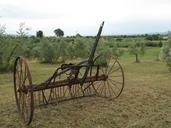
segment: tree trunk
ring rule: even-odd
[[[2,61],[2,53],[0,53],[0,64],[4,63]]]
[[[136,58],[136,63],[139,63],[138,54],[135,54]]]

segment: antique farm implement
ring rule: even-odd
[[[124,85],[124,73],[122,68],[117,58],[110,56],[98,55],[100,56],[95,57],[95,53],[100,37],[104,23],[103,22],[100,27],[92,50],[88,59],[77,64],[63,64],[59,67],[56,70],[47,80],[39,84],[32,84],[32,77],[26,60],[22,57],[17,57],[14,66],[14,89],[16,102],[19,113],[25,124],[28,125],[31,123],[33,117],[34,107],[38,104],[42,104],[44,105],[49,103],[62,101],[75,98],[87,96],[97,96],[106,98],[111,99],[117,98],[121,93],[123,89]],[[105,60],[104,63],[98,63],[99,59],[100,61]]]

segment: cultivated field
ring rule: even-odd
[[[145,56],[140,56],[141,63],[134,63],[134,56],[130,56],[129,54],[124,54],[120,59],[121,63],[123,66],[125,73],[125,87],[123,92],[119,98],[112,101],[108,101],[107,99],[96,97],[85,98],[74,100],[53,104],[35,109],[34,118],[32,124],[27,128],[81,128],[147,128],[171,128],[171,74],[168,70],[165,64],[161,62],[156,60],[156,58],[159,48],[147,48]],[[17,128],[24,127],[20,120],[18,115],[13,91],[12,74],[0,74],[0,127],[5,128]],[[34,82],[40,82],[47,79],[49,75],[51,75],[58,65],[56,64],[51,65],[49,64],[41,64],[36,61],[29,61],[30,66]]]

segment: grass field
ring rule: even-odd
[[[156,60],[159,49],[155,48],[148,48],[145,55],[140,57],[141,63],[134,63],[134,57],[127,54],[123,55],[120,60],[123,66],[125,74],[125,87],[123,92],[119,98],[113,101],[109,101],[103,98],[96,97],[84,98],[60,103],[55,105],[53,104],[43,107],[35,109],[34,118],[32,124],[27,128],[81,128],[147,128],[171,128],[171,74],[168,70],[165,64],[161,62]],[[12,78],[12,74],[0,74],[0,127],[5,128],[17,128],[24,127],[20,120],[18,115],[14,98]],[[34,83],[43,81],[51,75],[58,65],[52,65],[40,64],[35,61],[30,61],[29,63],[31,70],[33,78]]]

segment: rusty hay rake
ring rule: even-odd
[[[124,86],[124,73],[122,67],[117,58],[110,56],[105,56],[106,63],[100,64],[96,64],[97,61],[100,60],[103,55],[101,55],[94,57],[95,53],[100,37],[104,23],[104,21],[101,25],[97,34],[95,42],[89,57],[88,59],[77,64],[63,64],[59,67],[56,70],[47,80],[39,84],[32,84],[32,78],[31,73],[29,67],[25,58],[20,56],[16,58],[14,65],[14,71],[13,75],[14,81],[14,88],[16,103],[18,110],[20,116],[25,124],[28,125],[32,122],[35,104],[41,104],[45,105],[53,102],[66,100],[79,97],[90,96],[97,96],[106,98],[110,99],[114,99],[120,96]]]

